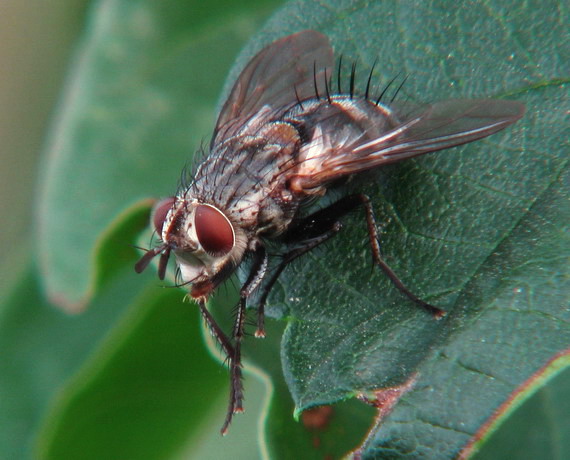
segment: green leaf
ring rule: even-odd
[[[569,451],[570,447],[568,442],[570,426],[567,421],[570,410],[570,370],[566,370],[537,392],[505,422],[476,455],[477,460],[489,460],[499,458],[515,458],[519,460],[530,460],[540,458],[566,458],[570,455]]]
[[[377,76],[382,85],[399,73],[410,74],[403,94],[422,102],[455,97],[508,97],[526,102],[529,111],[523,120],[508,130],[475,144],[385,168],[362,187],[374,200],[386,259],[414,292],[449,311],[446,320],[436,322],[408,302],[382,275],[371,269],[365,229],[358,213],[344,220],[343,234],[287,269],[271,298],[269,313],[288,320],[282,350],[286,387],[276,355],[279,326],[268,343],[248,339],[243,352],[270,372],[275,390],[265,432],[273,457],[306,453],[339,455],[359,445],[367,421],[372,425],[370,409],[354,400],[330,426],[331,443],[342,437],[336,427],[346,427],[358,419],[358,427],[330,449],[324,433],[316,435],[326,448],[309,450],[315,435],[291,419],[290,390],[298,410],[359,395],[375,397],[382,388],[414,383],[361,446],[363,457],[455,456],[470,442],[496,408],[552,356],[568,347],[568,185],[567,168],[569,128],[562,109],[568,105],[568,49],[558,43],[565,30],[561,18],[567,12],[560,3],[521,3],[504,1],[470,4],[469,9],[443,2],[291,2],[270,20],[258,38],[246,48],[226,84],[226,90],[251,55],[273,39],[304,28],[316,28],[330,36],[337,53],[358,60],[361,87],[374,60],[378,57]],[[113,255],[100,240],[118,215],[145,198],[173,194],[180,171],[196,145],[211,131],[215,102],[227,64],[264,10],[258,3],[245,4],[246,14],[239,13],[234,2],[219,2],[217,7],[200,8],[201,3],[179,2],[176,8],[144,1],[96,3],[47,152],[40,207],[39,253],[43,277],[51,297],[75,308],[120,274],[102,269]],[[117,387],[121,395],[129,395],[129,374],[119,372],[131,353],[142,363],[145,355],[158,359],[151,346],[156,337],[147,330],[152,322],[135,315],[132,329],[118,324],[119,340],[101,348],[61,396],[45,426],[56,426],[56,433],[42,432],[43,451],[55,453],[78,447],[65,433],[95,403],[99,391]],[[156,419],[174,431],[162,430],[161,452],[172,453],[199,430],[183,416],[180,428],[162,412]],[[85,417],[85,430],[77,440],[102,443],[111,433],[93,432],[93,438],[86,437],[94,423]],[[188,356],[177,346],[167,356],[173,366],[187,366]],[[135,433],[138,443],[146,431],[122,425],[115,434]],[[216,433],[224,407],[213,415]],[[167,398],[163,387],[156,397]],[[101,402],[109,414],[110,401]]]
[[[101,458],[111,453],[116,458],[163,458],[176,452],[192,437],[199,437],[203,429],[202,425],[213,407],[219,407],[218,399],[226,400],[226,378],[220,367],[209,357],[201,343],[198,310],[182,302],[182,294],[177,290],[170,290],[167,296],[152,285],[139,293],[139,299],[131,303],[130,311],[94,355],[62,390],[62,395],[49,416],[40,437],[39,457],[47,459],[72,458]],[[194,384],[196,380],[201,381],[200,386]]]
[[[343,4],[310,7],[307,3],[293,3],[270,21],[265,30],[266,41],[306,27],[315,28],[330,36],[338,54],[358,58],[360,66],[369,68],[377,57],[380,80],[385,82],[400,72],[411,75],[404,88],[408,96],[421,101],[466,97],[510,97],[527,103],[528,112],[523,120],[509,129],[481,142],[382,169],[376,179],[361,186],[372,197],[383,229],[382,242],[386,259],[415,294],[450,311],[444,320],[437,322],[411,304],[379,273],[371,273],[362,215],[346,219],[342,236],[287,269],[272,296],[272,314],[290,318],[281,349],[285,376],[298,410],[410,382],[414,383],[382,424],[376,426],[362,448],[362,455],[386,458],[437,456],[447,458],[457,455],[501,403],[552,356],[570,345],[568,294],[568,232],[569,209],[568,142],[570,131],[563,109],[568,103],[569,61],[561,55],[545,53],[565,30],[553,3],[546,5],[501,1],[464,7],[421,2],[377,3],[365,7]],[[285,17],[303,18],[292,25]],[[238,68],[252,55],[248,50]]]
[[[93,302],[91,311],[81,316],[68,316],[45,302],[37,275],[28,257],[21,257],[25,263],[10,293],[4,291],[5,296],[0,305],[0,344],[4,358],[0,362],[0,454],[2,458],[29,458],[42,419],[53,397],[88,357],[96,345],[118,319],[132,298],[148,280],[129,276],[118,276]]]

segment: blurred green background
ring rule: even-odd
[[[0,3],[0,108],[0,132],[2,163],[0,170],[0,214],[2,218],[2,230],[0,237],[2,260],[6,262],[16,249],[28,246],[33,229],[34,196],[38,174],[37,161],[59,97],[74,47],[83,30],[85,13],[89,2],[83,0],[60,2],[47,2],[36,0],[24,1],[7,0]]]

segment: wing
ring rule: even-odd
[[[353,174],[405,159],[463,144],[494,134],[520,119],[524,115],[525,108],[523,104],[515,101],[490,100],[450,100],[436,103],[421,109],[397,108],[387,109],[364,100],[358,102],[367,105],[368,116],[365,124],[360,120],[351,120],[350,110],[338,108],[333,115],[327,114],[314,132],[313,139],[301,153],[302,161],[308,166],[304,168],[302,163],[295,180],[297,185],[306,190],[315,188],[347,175]],[[323,106],[323,111],[331,111],[331,106],[327,107]],[[338,129],[342,123],[344,130]],[[384,127],[378,131],[378,126]],[[403,112],[406,116],[398,115]]]
[[[299,99],[306,99],[315,96],[314,81],[323,81],[323,73],[331,69],[333,62],[333,52],[327,37],[316,31],[306,30],[275,41],[259,52],[248,64],[242,72],[233,87],[229,97],[223,106],[219,115],[212,140],[212,145],[232,135],[254,114],[266,105],[274,108],[290,106]]]

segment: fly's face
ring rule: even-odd
[[[157,203],[153,210],[153,225],[162,242],[157,248],[144,255],[141,263],[150,252],[149,259],[160,252],[159,275],[163,279],[169,254],[174,253],[183,283],[192,285],[191,296],[195,298],[206,297],[230,274],[242,256],[243,252],[237,242],[235,227],[221,210],[210,204],[201,203],[197,200],[188,200],[182,197],[170,197]]]

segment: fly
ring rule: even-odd
[[[168,258],[174,254],[183,282],[198,305],[205,322],[227,357],[230,371],[230,393],[228,411],[221,432],[226,433],[234,414],[243,411],[243,390],[241,364],[241,344],[243,339],[246,303],[254,291],[260,288],[255,337],[264,337],[264,308],[268,295],[279,276],[289,263],[333,237],[342,229],[341,218],[356,208],[364,209],[373,260],[403,294],[437,318],[444,316],[444,311],[419,299],[404,285],[381,257],[376,224],[370,199],[364,194],[351,194],[309,215],[307,205],[350,177],[384,165],[477,140],[500,131],[524,116],[524,104],[514,101],[483,99],[448,100],[425,106],[415,106],[394,101],[383,102],[384,91],[377,99],[370,96],[370,77],[363,97],[354,94],[354,65],[348,93],[343,93],[339,79],[336,93],[331,86],[330,77],[333,71],[333,52],[327,37],[316,31],[307,30],[277,40],[258,53],[242,71],[218,117],[208,155],[195,171],[190,185],[181,187],[175,196],[158,202],[153,209],[153,226],[160,240],[157,246],[147,251],[134,268],[141,273],[155,256],[159,256],[158,276],[164,280]],[[230,336],[221,330],[207,309],[206,302],[213,291],[233,274],[246,258],[251,261],[250,273],[241,288],[235,323]],[[274,270],[268,270],[269,257],[265,245],[271,240],[286,248]]]

